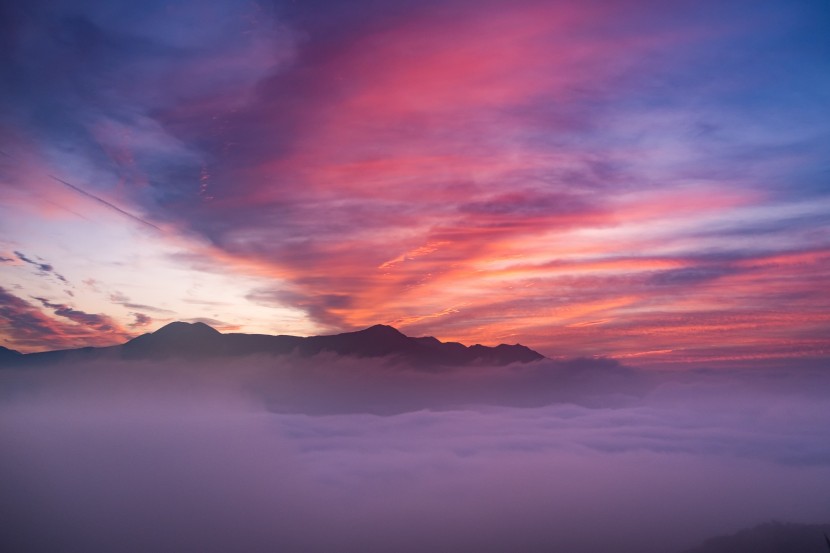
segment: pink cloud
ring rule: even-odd
[[[50,317],[33,304],[0,287],[0,337],[16,349],[26,352],[89,346],[106,346],[121,343],[132,336],[113,319],[103,314],[89,314],[62,304],[56,304],[44,299],[38,299],[43,306],[52,310],[58,318]]]

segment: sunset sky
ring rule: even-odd
[[[23,352],[118,343],[176,320],[207,322],[222,331],[307,335],[349,331],[384,322],[410,335],[490,345],[520,342],[550,357],[609,356],[640,365],[823,358],[830,351],[830,4],[825,0],[566,1],[494,0],[213,1],[33,0],[0,4],[0,344]]]

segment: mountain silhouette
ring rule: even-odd
[[[683,553],[826,553],[830,548],[830,539],[827,539],[827,534],[830,530],[830,524],[805,524],[770,522],[729,535],[715,537],[707,540],[701,545]]]
[[[125,358],[166,357],[175,356],[179,354],[205,356],[221,354],[225,351],[221,333],[208,325],[200,322],[193,323],[179,322],[173,322],[151,333],[144,334],[129,341],[121,346]]]
[[[283,355],[292,354],[306,357],[325,353],[357,357],[393,357],[418,365],[441,366],[480,365],[505,365],[513,363],[524,363],[545,359],[542,355],[520,344],[490,347],[477,344],[469,347],[456,342],[443,342],[433,337],[408,337],[393,327],[385,325],[377,325],[358,331],[339,334],[307,337],[234,333],[224,334],[204,323],[173,322],[151,333],[143,334],[121,345],[98,348],[86,348],[26,354],[22,354],[3,348],[0,352],[0,366],[52,363],[71,360],[106,359],[146,359],[236,357],[251,355]]]
[[[15,350],[14,350],[0,346],[0,365],[6,361],[12,362],[20,358],[23,354]]]

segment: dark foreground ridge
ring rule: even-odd
[[[686,551],[683,553],[828,553],[830,549],[830,540],[827,536],[830,531],[830,524],[804,524],[771,522],[747,529],[742,530],[734,534],[721,536],[710,539],[700,546]]]
[[[479,345],[468,346],[455,342],[442,342],[433,337],[410,338],[391,326],[378,325],[359,331],[334,335],[303,337],[284,335],[270,335],[234,333],[224,334],[203,323],[173,322],[153,332],[139,336],[121,345],[99,348],[85,348],[26,354],[3,348],[0,352],[0,366],[14,366],[98,359],[145,359],[239,357],[253,355],[297,355],[306,357],[326,353],[357,357],[393,357],[418,365],[450,366],[471,365],[505,365],[513,363],[524,363],[545,359],[542,355],[520,344],[491,347]]]

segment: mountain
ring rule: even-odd
[[[506,365],[512,363],[525,363],[543,359],[542,355],[522,345],[501,345],[493,347],[478,345],[468,346],[455,342],[442,342],[433,337],[408,337],[393,327],[385,325],[376,325],[360,331],[330,335],[306,337],[234,333],[224,334],[203,323],[173,322],[153,332],[139,336],[121,345],[101,348],[85,348],[28,354],[0,355],[0,366],[38,364],[76,360],[107,359],[147,359],[237,357],[251,355],[290,355],[311,356],[324,353],[358,357],[395,357],[417,365],[432,366],[489,365]]]
[[[200,322],[195,323],[173,322],[151,333],[144,334],[129,341],[121,346],[123,357],[128,358],[162,358],[180,355],[206,357],[225,353],[224,335],[208,325]]]
[[[0,346],[0,365],[7,361],[10,362],[20,359],[23,354],[15,350],[14,350]]]
[[[685,553],[827,553],[830,548],[830,538],[826,538],[830,531],[830,524],[802,524],[771,522],[747,529],[742,530],[732,535],[722,536],[709,539],[700,546],[686,551]]]

